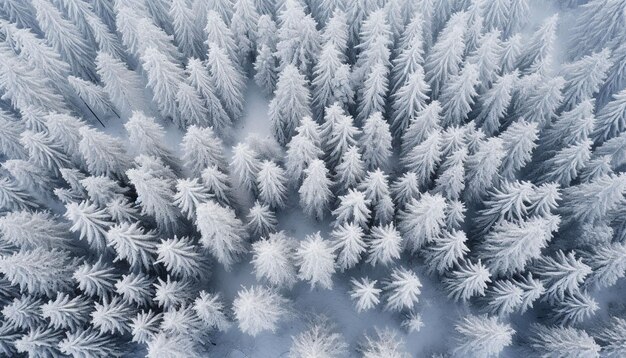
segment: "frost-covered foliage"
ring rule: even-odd
[[[0,355],[40,357],[227,357],[236,356],[328,358],[356,355],[368,358],[431,357],[620,357],[625,356],[626,187],[626,0],[0,0]]]

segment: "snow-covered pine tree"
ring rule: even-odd
[[[438,194],[432,195],[428,193],[424,193],[418,200],[414,198],[406,204],[405,209],[399,212],[398,217],[398,228],[405,238],[405,247],[414,253],[426,244],[433,241],[440,234],[443,229],[447,204],[444,198]]]
[[[479,98],[479,105],[480,111],[476,118],[476,122],[487,135],[492,135],[498,132],[502,121],[506,114],[511,102],[514,87],[519,75],[517,70],[497,77],[493,81],[493,85]]]
[[[263,237],[276,230],[278,222],[275,214],[267,204],[262,204],[257,200],[251,208],[247,216],[248,221],[246,226],[252,235]]]
[[[78,288],[88,296],[107,297],[113,292],[115,288],[114,285],[118,277],[113,267],[110,266],[101,259],[93,264],[85,262],[74,271],[72,277],[77,283]]]
[[[284,207],[287,193],[287,181],[284,169],[275,163],[274,162],[265,160],[260,164],[260,168],[257,174],[257,182],[259,198],[262,202],[267,204],[273,208],[280,208]]]
[[[215,328],[221,331],[227,330],[231,324],[226,314],[224,304],[219,293],[213,295],[202,290],[194,301],[193,308],[196,314],[208,327]]]
[[[223,266],[228,269],[238,260],[238,256],[247,252],[246,243],[247,234],[244,226],[241,221],[237,218],[234,211],[229,207],[225,207],[213,201],[209,201],[198,205],[196,212],[196,225],[201,234],[200,243],[210,251]]]
[[[361,139],[362,143],[361,147],[362,149],[363,157],[366,167],[371,170],[378,168],[383,168],[387,167],[391,156],[392,143],[392,137],[390,132],[388,123],[383,118],[381,112],[375,112],[365,120],[363,128],[363,135]]]
[[[337,253],[337,266],[342,271],[353,267],[360,262],[362,254],[365,252],[366,246],[363,228],[354,223],[350,223],[346,222],[333,230],[330,235],[333,244],[333,248]]]
[[[288,65],[292,65],[309,78],[311,77],[312,69],[314,63],[317,58],[321,44],[321,38],[320,34],[317,30],[317,24],[310,14],[306,14],[303,4],[295,0],[286,0],[277,15],[279,27],[277,34],[278,39],[277,48],[277,55],[280,64],[280,68],[283,69]]]
[[[331,290],[333,285],[332,276],[335,271],[335,258],[334,250],[330,243],[326,239],[325,241],[318,232],[312,235],[308,235],[300,244],[296,249],[294,258],[298,268],[298,277],[309,282],[312,289],[319,285],[322,288]]]
[[[207,66],[210,74],[210,80],[211,86],[215,88],[215,92],[222,102],[223,107],[230,116],[232,121],[237,121],[242,116],[244,104],[243,98],[245,87],[245,81],[242,74],[233,61],[228,55],[225,49],[214,43],[210,43],[208,46]]]
[[[182,159],[185,165],[192,175],[198,177],[206,167],[213,166],[217,166],[223,170],[227,170],[228,166],[223,154],[224,151],[222,142],[212,129],[211,127],[201,127],[193,125],[188,128],[181,142],[182,155]]]
[[[184,279],[192,279],[199,278],[206,273],[207,269],[204,259],[198,251],[197,245],[194,244],[193,240],[187,237],[183,237],[179,238],[175,236],[172,239],[162,240],[157,246],[156,252],[158,256],[155,263],[162,263],[166,268],[169,274]]]
[[[594,338],[589,335],[583,330],[570,327],[548,326],[538,324],[534,324],[531,329],[531,334],[529,338],[530,346],[534,352],[540,355],[557,355],[589,357],[598,357],[601,349],[600,345],[595,342]]]
[[[235,0],[233,3],[233,14],[230,20],[229,26],[232,31],[237,46],[236,50],[239,62],[244,67],[249,63],[249,59],[253,52],[255,47],[257,34],[257,25],[259,17],[258,10],[253,0]]]
[[[259,154],[246,143],[240,143],[233,148],[233,153],[232,160],[230,164],[233,173],[237,179],[239,186],[250,192],[256,189],[256,178],[260,169],[260,162]]]
[[[484,195],[487,189],[493,186],[498,182],[498,172],[505,155],[504,148],[504,144],[502,138],[494,137],[480,143],[476,152],[469,156],[466,165],[466,197],[469,199],[477,199]]]
[[[175,202],[174,181],[169,176],[162,175],[151,168],[146,168],[140,165],[140,167],[127,170],[126,174],[130,182],[134,187],[137,193],[136,203],[141,207],[141,211],[143,215],[149,215],[154,217],[159,228],[170,230],[176,228],[178,224],[178,219],[180,212],[176,206]],[[162,162],[154,157],[149,157],[149,161],[154,159],[157,165],[163,166]],[[171,172],[168,166],[163,168]]]
[[[125,260],[133,267],[140,267],[149,268],[152,264],[154,260],[153,255],[156,251],[156,234],[154,230],[147,231],[136,222],[132,223],[124,223],[115,225],[108,230],[106,237],[108,245],[113,247],[117,254],[116,261]]]
[[[130,112],[134,107],[130,100],[138,93],[142,87],[140,78],[136,73],[128,69],[122,61],[107,53],[100,51],[96,58],[96,63],[97,73],[103,84],[103,89],[110,99],[113,104],[122,112]]]
[[[413,71],[392,95],[392,131],[395,137],[401,137],[413,119],[426,107],[426,103],[430,89],[429,85],[425,82],[423,69],[420,65],[416,65],[416,67]]]
[[[238,322],[240,330],[244,333],[255,336],[263,331],[276,332],[279,322],[284,319],[288,311],[287,305],[289,301],[273,290],[263,286],[251,286],[248,288],[242,287],[233,303],[233,309],[235,317]]]
[[[371,217],[371,211],[369,207],[371,203],[371,200],[366,199],[365,194],[363,192],[353,189],[348,189],[348,193],[339,197],[339,205],[332,213],[335,218],[335,225],[339,226],[349,222],[354,223],[364,228],[367,227]]]
[[[201,30],[194,21],[195,15],[192,8],[188,6],[187,0],[172,0],[169,10],[169,14],[171,18],[174,31],[174,37],[178,45],[179,50],[187,57],[196,57],[198,58],[202,56],[203,49],[199,40],[201,37]]]
[[[61,56],[69,63],[74,73],[87,79],[96,80],[94,61],[95,54],[92,48],[75,24],[63,17],[61,11],[52,4],[46,0],[34,0],[31,2],[36,12],[36,16],[37,22],[42,31],[47,43],[62,55]]]
[[[321,148],[320,131],[320,127],[309,117],[304,117],[296,129],[297,134],[291,139],[287,145],[285,164],[287,177],[292,185],[300,185],[304,170],[313,160],[322,158],[323,152]]]
[[[442,234],[436,237],[431,245],[428,245],[424,254],[427,259],[429,272],[436,272],[441,275],[446,271],[459,264],[466,256],[469,251],[469,249],[466,244],[467,238],[463,231],[455,230],[449,231],[445,230]]]
[[[583,263],[582,259],[577,259],[574,252],[570,252],[566,254],[560,250],[555,253],[554,257],[548,256],[542,257],[535,263],[532,271],[540,278],[546,289],[545,294],[545,298],[550,302],[558,302],[563,300],[566,294],[572,294],[578,292],[581,285],[585,279],[592,271],[590,267]]]
[[[323,149],[326,155],[326,161],[331,168],[336,166],[350,147],[357,145],[357,139],[360,135],[360,131],[354,124],[353,118],[350,115],[344,114],[343,110],[336,103],[326,109],[324,121],[321,127],[320,137],[323,144]]]
[[[300,74],[295,66],[291,65],[287,65],[280,73],[274,97],[270,103],[268,113],[272,126],[274,136],[281,145],[286,145],[292,137],[302,118],[307,116],[311,116],[310,105],[310,96],[304,76]]]
[[[400,256],[403,246],[403,241],[401,236],[392,223],[391,224],[376,226],[371,228],[370,237],[368,241],[368,255],[367,262],[374,266],[375,266],[379,263],[385,266],[400,258]]]
[[[325,316],[320,316],[314,318],[307,330],[297,335],[292,337],[293,341],[289,353],[289,357],[294,358],[310,356],[321,356],[331,358],[337,358],[346,354],[348,345],[345,342],[342,334],[336,332],[333,324]]]
[[[418,301],[422,285],[416,274],[411,270],[402,267],[398,267],[393,269],[390,276],[385,283],[384,289],[386,290],[386,301],[385,309],[392,311],[400,311],[404,309],[412,309]]]
[[[431,98],[436,99],[439,95],[441,89],[448,80],[450,76],[457,75],[459,71],[465,49],[465,35],[468,18],[467,12],[456,12],[445,25],[445,27],[437,37],[437,41],[429,52],[425,61],[424,67],[426,75],[426,79],[431,88]]]
[[[269,234],[267,238],[262,239],[252,244],[252,252],[253,256],[251,262],[254,268],[255,274],[258,280],[263,279],[273,286],[278,287],[291,288],[296,282],[296,267],[294,254],[295,246],[294,240],[281,231],[281,232]]]
[[[352,289],[349,293],[351,297],[355,302],[356,308],[358,312],[369,310],[378,305],[379,301],[379,297],[382,290],[376,287],[377,280],[371,280],[365,277],[358,280],[353,278],[351,281]]]
[[[103,251],[106,246],[106,233],[113,223],[111,218],[105,209],[99,207],[87,201],[84,201],[79,204],[73,202],[66,205],[66,213],[63,215],[74,224],[70,229],[70,231],[79,233],[81,239],[87,241],[91,247],[99,252]]]
[[[49,297],[53,297],[60,292],[67,292],[72,288],[71,275],[74,268],[74,263],[70,253],[66,251],[55,249],[48,250],[42,247],[38,247],[31,250],[23,249],[12,254],[0,257],[0,271],[11,284],[19,286],[21,291],[27,291],[32,294],[37,295],[45,295]]]
[[[388,357],[399,358],[407,358],[411,355],[406,350],[405,341],[401,338],[399,333],[389,328],[381,329],[376,328],[375,336],[365,335],[364,343],[360,344],[358,349],[362,354],[364,358]]]
[[[477,93],[477,88],[480,83],[479,68],[477,64],[471,63],[466,63],[458,74],[450,75],[446,82],[442,87],[441,95],[438,97],[442,104],[443,113],[442,122],[442,126],[462,125],[467,119],[475,100]]]
[[[496,317],[467,315],[455,325],[455,329],[458,333],[457,341],[457,345],[454,350],[455,354],[464,355],[469,355],[479,357],[490,357],[499,355],[504,348],[511,345],[513,336],[516,332],[509,324],[501,323]]]
[[[79,144],[79,150],[85,161],[88,171],[93,175],[97,176],[102,175],[110,177],[122,177],[130,165],[130,161],[125,151],[123,142],[116,138],[92,128],[82,127],[80,130],[81,140]]]
[[[475,296],[484,296],[487,285],[487,283],[491,283],[490,274],[486,267],[479,260],[475,263],[468,261],[462,262],[457,268],[449,272],[449,273],[443,280],[443,284],[448,293],[448,297],[452,298],[457,301],[459,300],[466,301]]]
[[[325,211],[327,210],[329,203],[333,196],[333,194],[330,188],[332,184],[328,170],[322,160],[317,159],[312,161],[304,171],[305,177],[298,191],[300,198],[300,204],[306,215],[317,218],[319,220],[323,219]]]

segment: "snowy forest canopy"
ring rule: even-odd
[[[626,357],[626,0],[0,0],[0,355],[11,357],[261,357],[323,358],[484,357]]]

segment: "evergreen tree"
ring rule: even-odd
[[[91,325],[103,333],[114,333],[118,332],[122,334],[129,332],[130,328],[129,323],[129,318],[134,314],[134,309],[119,296],[115,296],[111,300],[105,299],[101,303],[97,302],[94,303],[94,311],[91,312]]]
[[[230,322],[225,313],[224,304],[219,294],[210,294],[203,290],[199,292],[199,296],[195,299],[193,308],[199,318],[207,325],[212,328],[216,328],[221,331],[227,330],[230,326]]]
[[[247,216],[248,221],[247,226],[248,230],[255,236],[263,237],[272,232],[276,231],[276,227],[278,223],[275,214],[268,205],[262,204],[257,200],[254,205],[250,210]]]
[[[381,167],[387,167],[391,154],[392,144],[391,146],[392,139],[388,124],[383,118],[381,112],[376,112],[367,118],[363,127],[363,135],[361,139],[363,142],[362,149],[364,161],[367,168],[371,170]]]
[[[283,319],[287,312],[286,304],[290,302],[273,290],[262,286],[250,286],[249,288],[243,287],[239,292],[233,303],[233,310],[241,331],[249,335],[255,336],[261,332],[268,330],[274,333],[278,327],[279,322]]]
[[[225,171],[228,166],[223,153],[224,150],[222,141],[217,136],[211,127],[202,127],[191,125],[187,130],[181,141],[182,159],[186,167],[190,170],[192,175],[197,177],[201,175],[202,171],[206,168],[212,166],[216,166]]]
[[[426,79],[430,86],[431,90],[431,98],[435,99],[438,97],[443,84],[447,82],[450,76],[456,75],[459,73],[462,57],[465,51],[465,30],[467,25],[468,15],[464,12],[458,12],[451,17],[438,37],[437,41],[429,52],[424,65],[426,75]]]
[[[406,358],[410,355],[406,351],[405,343],[403,339],[399,337],[398,333],[388,328],[382,330],[376,329],[376,333],[375,337],[365,336],[365,341],[359,348],[359,350],[362,354],[364,358],[387,357],[400,358]]]
[[[37,23],[42,30],[47,43],[57,51],[70,65],[74,73],[91,80],[96,79],[93,61],[95,55],[78,28],[70,21],[64,18],[59,10],[52,4],[45,0],[33,0],[32,4],[36,12]]]
[[[155,263],[162,263],[170,274],[183,279],[189,279],[200,278],[206,269],[202,256],[198,252],[198,248],[189,237],[183,237],[179,238],[174,235],[174,238],[166,240],[162,239],[156,250],[158,256]]]
[[[354,277],[351,281],[352,286],[352,290],[349,292],[352,299],[356,301],[355,304],[358,312],[369,310],[376,306],[379,302],[379,296],[382,290],[376,287],[377,280],[370,280],[366,277],[358,280],[354,279]]]
[[[344,114],[342,109],[336,103],[332,106],[327,108],[325,120],[321,127],[321,136],[325,153],[327,158],[326,160],[331,167],[335,167],[350,147],[357,145],[357,138],[361,132],[354,125],[353,119],[350,115]]]
[[[426,187],[429,185],[437,167],[441,159],[441,135],[439,131],[432,131],[422,142],[410,149],[400,161],[408,171],[411,171],[417,174],[419,185],[422,187]]]
[[[116,261],[125,260],[133,267],[138,267],[142,266],[146,269],[150,267],[153,262],[153,255],[156,251],[156,233],[153,231],[147,231],[139,225],[136,221],[135,223],[124,223],[113,226],[107,232],[106,237],[108,245],[113,247],[117,254]]]
[[[202,48],[198,40],[200,37],[200,29],[194,23],[195,15],[192,8],[188,7],[186,0],[173,0],[170,5],[169,14],[171,18],[174,31],[174,37],[181,52],[187,57],[200,57],[202,52]]]
[[[112,177],[121,177],[129,165],[129,160],[124,149],[123,143],[118,139],[92,128],[83,127],[79,130],[82,138],[79,144],[79,150],[85,161],[88,171],[92,174],[97,176],[102,175]]]
[[[233,210],[228,207],[224,207],[212,201],[200,204],[197,208],[196,225],[201,234],[200,243],[210,251],[213,256],[227,269],[236,262],[239,256],[247,251],[245,241],[247,237],[244,226],[236,216]]]
[[[312,71],[313,64],[319,53],[321,42],[321,37],[316,28],[317,24],[310,14],[305,13],[304,8],[300,2],[293,0],[286,0],[282,9],[278,15],[278,19],[279,27],[277,35],[278,39],[277,48],[277,55],[281,69],[285,69],[288,65],[292,65],[309,78]]]
[[[120,355],[121,351],[117,346],[112,338],[101,332],[89,328],[82,330],[78,330],[74,332],[66,332],[66,338],[58,343],[59,350],[64,354],[68,355],[77,356],[107,357]]]
[[[536,123],[529,122],[522,120],[518,120],[507,128],[500,136],[503,141],[503,146],[506,153],[502,160],[501,169],[501,173],[503,177],[510,180],[515,178],[516,174],[530,162],[533,150],[537,147],[538,135],[538,127]]]
[[[223,107],[234,122],[242,117],[244,104],[243,99],[245,82],[242,74],[224,49],[211,42],[208,46],[207,66],[210,74],[210,80],[211,86],[215,88],[215,92],[222,102]]]
[[[358,264],[361,259],[362,254],[365,252],[366,244],[365,244],[363,228],[353,223],[344,223],[333,230],[330,234],[333,244],[333,249],[338,252],[337,257],[337,266],[342,271],[349,269]]]
[[[392,95],[392,103],[393,115],[392,124],[393,134],[397,137],[402,136],[411,122],[426,106],[426,102],[430,88],[424,79],[424,72],[419,63],[413,71]]]
[[[74,224],[69,230],[73,232],[79,232],[81,240],[86,240],[90,246],[98,251],[102,251],[106,246],[106,233],[109,227],[113,224],[111,219],[105,209],[99,208],[95,205],[86,201],[84,201],[79,204],[75,203],[68,203],[66,206],[66,213],[63,215]]]
[[[330,188],[332,183],[329,177],[328,169],[325,166],[323,161],[317,159],[312,161],[304,171],[305,177],[301,186],[298,192],[300,196],[300,204],[306,215],[317,218],[319,220],[323,219],[324,213],[328,207],[329,203],[332,198],[333,194]]]
[[[339,163],[335,168],[335,174],[334,178],[337,185],[340,185],[341,191],[345,191],[359,184],[361,180],[363,180],[365,176],[365,167],[360,153],[358,147],[354,146],[349,146],[345,151],[341,157]]]
[[[560,250],[556,252],[555,257],[540,257],[533,270],[540,278],[546,288],[545,295],[546,299],[551,302],[558,302],[563,300],[566,294],[572,294],[578,292],[580,285],[584,280],[592,271],[590,267],[583,263],[581,259],[577,259],[573,251],[566,254]]]
[[[456,324],[455,329],[458,333],[457,346],[454,351],[456,354],[480,357],[490,357],[499,355],[504,348],[511,345],[513,336],[515,332],[510,325],[499,322],[496,317],[467,315]]]
[[[496,183],[498,179],[498,171],[504,157],[503,142],[502,138],[490,138],[480,144],[476,153],[469,156],[466,165],[466,194],[468,198],[478,198],[485,194],[485,191]]]
[[[367,262],[371,263],[374,267],[378,262],[385,266],[400,258],[403,241],[399,233],[396,229],[393,224],[389,224],[372,227],[370,234],[370,238],[368,241],[368,257]]]
[[[331,290],[333,285],[332,276],[335,271],[335,256],[333,247],[325,240],[321,236],[319,232],[312,235],[308,235],[295,251],[295,261],[298,266],[298,277],[309,282],[312,289],[319,285],[322,288]]]
[[[134,107],[129,100],[138,93],[140,88],[142,87],[140,79],[136,73],[128,69],[122,61],[105,52],[100,51],[96,58],[97,73],[103,84],[103,90],[109,97],[112,103],[122,112],[130,112]]]
[[[443,234],[435,238],[432,244],[427,247],[425,252],[425,256],[428,260],[428,268],[430,272],[435,272],[435,271],[441,275],[446,271],[459,264],[459,261],[465,258],[470,249],[466,246],[467,237],[463,231],[451,230],[453,231],[443,231]]]
[[[432,133],[441,129],[440,124],[440,116],[442,109],[438,101],[435,100],[425,106],[423,110],[416,114],[415,118],[410,120],[407,129],[403,134],[401,138],[401,153],[405,155],[416,146],[424,141]]]
[[[135,169],[129,169],[126,174],[137,193],[137,197],[136,202],[141,208],[142,215],[149,215],[154,217],[159,228],[172,229],[178,225],[177,219],[181,215],[175,204],[174,181],[148,168],[139,167]]]
[[[314,160],[322,158],[323,152],[320,146],[320,127],[309,117],[303,117],[300,124],[296,129],[297,134],[291,139],[287,145],[285,164],[287,177],[292,184],[299,185],[302,179],[304,169]]]
[[[442,88],[442,92],[438,99],[441,101],[443,110],[442,125],[446,126],[455,125],[461,125],[467,119],[473,105],[477,93],[476,89],[480,82],[479,74],[477,65],[473,63],[467,63],[460,71],[458,75],[451,75]]]
[[[247,144],[245,143],[241,143],[233,148],[233,156],[230,165],[232,169],[232,172],[238,180],[238,184],[247,191],[252,191],[255,187],[256,178],[260,169],[258,153]]]
[[[335,332],[332,324],[324,317],[318,317],[306,331],[302,332],[296,336],[292,337],[293,341],[289,353],[289,357],[321,356],[331,358],[341,357],[347,353],[347,346],[342,335]]]
[[[284,169],[283,169],[275,163],[267,160],[261,163],[260,168],[257,174],[257,182],[259,195],[259,199],[273,208],[282,208],[285,204],[287,190],[286,186],[287,182]]]
[[[486,267],[479,260],[475,263],[470,261],[464,261],[455,269],[450,272],[443,280],[444,287],[448,292],[448,296],[456,301],[466,301],[475,296],[484,296],[488,283],[492,282],[490,278],[490,274]]]
[[[263,239],[252,244],[253,259],[251,260],[257,279],[264,279],[273,286],[291,288],[296,282],[296,270],[295,263],[296,259],[293,257],[295,246],[294,240],[288,237],[282,231],[270,234],[267,239]]]
[[[626,129],[626,89],[613,95],[613,100],[601,108],[597,115],[597,119],[593,134],[593,138],[597,143],[601,143],[612,138],[616,137]]]
[[[118,276],[115,272],[114,268],[107,265],[102,259],[93,264],[86,262],[79,266],[73,273],[72,277],[78,284],[78,288],[88,296],[108,297],[114,290],[114,285]]]
[[[394,268],[389,279],[385,282],[386,298],[387,302],[384,308],[391,311],[399,311],[403,309],[412,309],[417,302],[420,294],[422,285],[418,277],[414,272],[402,267]]]
[[[208,201],[211,196],[211,194],[207,188],[199,183],[198,177],[193,179],[179,179],[176,183],[176,191],[173,197],[174,203],[187,218],[191,220],[195,215],[195,210],[200,203]]]
[[[441,232],[444,226],[445,212],[447,205],[445,200],[440,194],[432,195],[428,193],[424,193],[419,200],[414,198],[406,205],[405,209],[399,212],[398,217],[398,228],[405,238],[405,243],[407,248],[414,252],[418,250],[427,243],[433,241]]]
[[[250,56],[254,48],[256,40],[256,27],[259,17],[258,10],[252,0],[235,0],[233,3],[233,9],[234,11],[229,24],[234,36],[235,41],[238,45],[236,49],[239,61],[243,64],[247,64]]]
[[[536,324],[531,328],[530,345],[534,352],[538,354],[547,356],[552,355],[576,356],[587,357],[598,357],[601,348],[592,337],[588,335],[585,331],[569,327],[547,326]]]
[[[69,252],[56,249],[48,250],[42,247],[38,247],[31,250],[27,250],[23,249],[10,255],[5,255],[0,258],[0,271],[9,282],[13,285],[18,285],[21,291],[27,291],[34,295],[44,295],[52,297],[59,292],[67,292],[72,286],[70,274],[75,267]]]
[[[397,208],[402,208],[413,198],[418,198],[421,194],[419,188],[419,182],[417,176],[414,172],[408,172],[404,173],[393,182],[390,186],[391,193]]]
[[[302,118],[307,116],[311,116],[309,105],[310,96],[304,77],[298,71],[296,67],[288,65],[281,72],[278,81],[275,96],[270,103],[268,115],[272,124],[272,128],[274,136],[281,145],[286,145],[292,137]]]
[[[385,113],[386,103],[386,94],[388,91],[388,75],[389,69],[382,64],[378,63],[371,68],[364,81],[362,89],[357,96],[359,98],[357,112],[358,112],[357,119],[361,122],[366,121],[364,120],[377,112]]]
[[[519,74],[515,71],[498,77],[494,81],[493,86],[482,95],[479,102],[480,111],[475,121],[487,135],[498,133],[502,119],[504,118],[510,105],[514,86]]]
[[[563,325],[579,324],[594,314],[599,308],[598,303],[590,296],[585,292],[579,292],[572,294],[567,294],[562,301],[560,301],[554,310],[554,315],[553,319]]]

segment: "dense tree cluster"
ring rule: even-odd
[[[547,357],[626,356],[626,320],[622,300],[626,267],[626,174],[626,0],[556,1],[573,23],[566,39],[559,37],[559,14],[550,15],[535,26],[526,23],[531,15],[530,0],[0,0],[0,355],[36,357],[115,357],[137,352],[148,357],[200,357],[213,354],[210,342],[223,331],[234,330],[252,336],[277,332],[299,313],[294,308],[294,292],[337,290],[354,304],[355,314],[375,309],[399,321],[404,334],[389,327],[366,328],[360,341],[346,341],[340,326],[319,314],[293,336],[289,357],[342,357],[353,352],[366,358],[410,357],[402,336],[430,329],[422,296],[434,288],[462,313],[450,311],[456,342],[447,350],[422,353],[491,358],[508,351]],[[252,135],[240,141],[235,134],[245,115],[248,86],[263,93],[268,100],[269,138]],[[210,275],[213,268],[227,275],[247,270],[252,279],[230,298]],[[295,211],[320,228],[298,238],[284,221]]]

